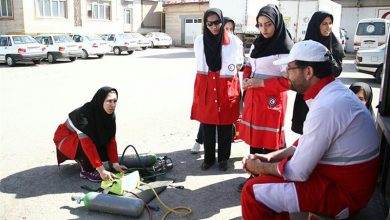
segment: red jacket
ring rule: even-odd
[[[81,144],[82,149],[86,155],[90,162],[93,167],[96,168],[103,165],[98,153],[96,147],[91,138],[82,133],[77,133],[68,122],[69,118],[65,123],[59,125],[54,135],[53,140],[58,150],[69,159],[75,159],[76,154],[79,143]],[[106,147],[109,160],[112,164],[118,162],[117,143],[114,136]],[[59,164],[65,161],[66,159],[57,158]]]
[[[284,121],[287,102],[287,94],[286,92],[289,88],[289,84],[287,79],[282,77],[277,77],[272,74],[271,78],[264,79],[264,87],[247,89],[244,101],[244,108],[241,122],[239,129],[240,138],[253,148],[264,148],[270,150],[276,150],[284,146]],[[258,59],[257,65],[263,65],[256,71],[263,73],[263,77],[267,71],[266,69],[267,65],[266,61],[270,62],[279,57],[275,56],[273,57],[267,57]],[[243,78],[247,78],[254,74],[251,66],[247,66],[244,71]],[[270,63],[270,70],[276,71],[274,66]]]
[[[239,113],[240,91],[240,84],[237,72],[237,66],[242,60],[242,42],[235,35],[225,35],[224,37],[221,56],[222,56],[222,61],[221,70],[218,72],[209,71],[205,59],[203,47],[203,38],[201,34],[196,39],[194,43],[194,49],[197,62],[197,73],[194,85],[194,92],[191,115],[191,118],[205,124],[224,125],[232,124],[238,119]]]

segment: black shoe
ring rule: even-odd
[[[245,181],[241,183],[240,183],[237,188],[237,191],[240,192],[241,192],[244,185],[245,185],[246,181]]]
[[[208,170],[210,167],[214,165],[214,163],[209,163],[203,162],[201,166],[201,169],[204,170]]]
[[[224,161],[219,162],[219,170],[222,171],[226,171],[228,168],[227,164],[228,166],[227,161],[224,160]]]
[[[243,187],[244,186],[246,182],[253,178],[253,176],[251,176],[248,178],[243,182],[238,185],[237,190],[239,192],[241,192]]]

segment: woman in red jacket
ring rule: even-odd
[[[196,120],[203,124],[204,138],[204,161],[201,167],[202,170],[207,170],[216,162],[215,153],[215,146],[216,142],[215,138],[217,129],[218,135],[218,156],[219,170],[226,171],[228,166],[228,161],[231,151],[232,129],[233,123],[238,119],[239,113],[240,87],[237,72],[237,65],[242,59],[242,41],[232,34],[224,32],[222,27],[223,21],[222,11],[220,9],[212,8],[206,11],[204,15],[204,20],[203,35],[198,36],[195,40],[194,45],[194,50],[197,63],[197,71],[194,88],[194,94],[191,115],[191,119]]]
[[[80,177],[95,182],[107,179],[112,179],[116,176],[104,168],[102,161],[109,161],[113,169],[119,172],[126,170],[125,166],[119,165],[118,161],[117,146],[115,138],[116,129],[115,114],[114,113],[118,97],[118,93],[116,89],[109,87],[102,87],[96,93],[91,101],[86,103],[82,106],[69,113],[68,119],[62,124],[58,126],[53,139],[56,146],[58,165],[66,160],[75,160],[80,164],[81,168]]]
[[[259,28],[260,34],[251,47],[249,61],[245,67],[243,75],[243,88],[245,91],[244,106],[242,118],[239,128],[240,138],[250,146],[250,154],[254,154],[258,153],[263,154],[280,149],[285,146],[284,139],[284,120],[287,103],[287,91],[290,87],[287,79],[281,76],[285,67],[273,65],[272,62],[282,57],[287,56],[293,45],[291,37],[285,26],[283,17],[276,5],[269,4],[261,8],[256,18],[257,26]],[[244,185],[240,184],[239,189]]]

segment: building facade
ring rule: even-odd
[[[162,1],[158,0],[27,0],[0,0],[0,34],[25,34],[54,33],[96,33],[96,34],[108,32],[136,32],[145,33],[151,31],[161,31],[163,22],[162,5]]]
[[[203,15],[207,9],[209,5],[208,1],[201,0],[197,1],[194,0],[190,1],[167,1],[163,4],[165,16],[165,32],[172,37],[173,41],[173,45],[178,46],[192,46],[195,38],[202,33]]]

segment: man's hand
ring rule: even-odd
[[[261,174],[261,164],[262,162],[258,159],[254,159],[254,158],[246,161],[245,168],[246,172],[254,176],[257,176]]]
[[[251,175],[257,176],[263,174],[273,175],[276,176],[280,176],[280,175],[277,168],[277,163],[269,162],[272,161],[272,154],[251,154],[246,156],[242,159],[243,167],[244,171],[250,174]]]

